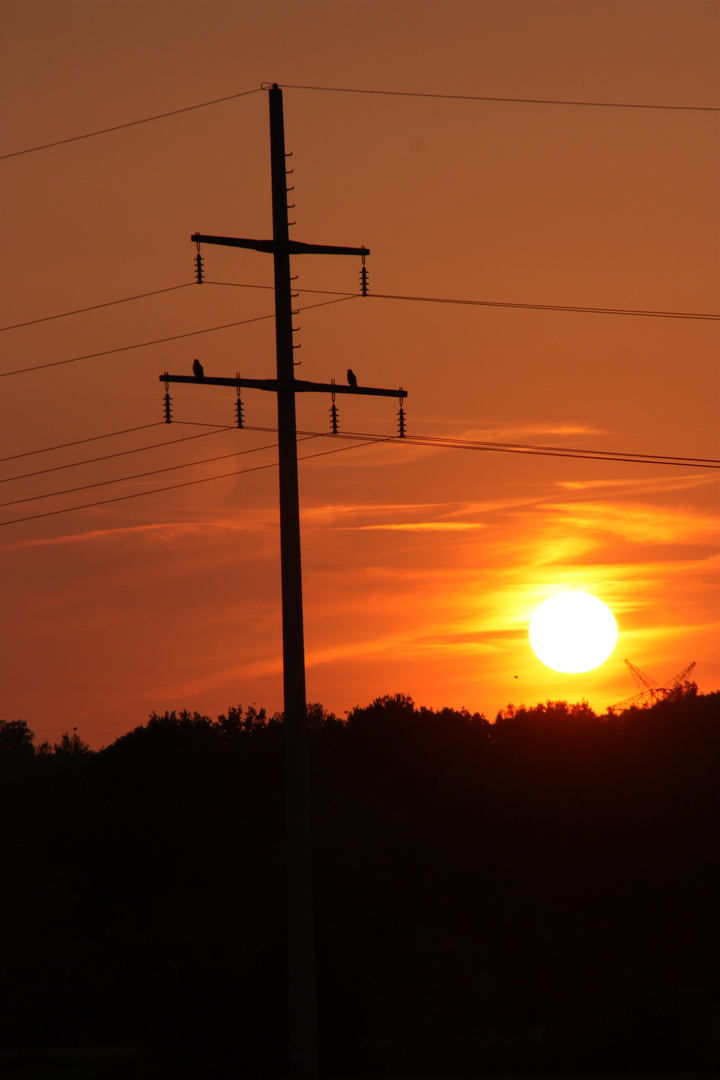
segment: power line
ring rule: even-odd
[[[395,436],[390,437],[374,436],[379,442],[411,443],[441,449],[457,449],[572,458],[580,460],[596,460],[634,464],[646,464],[698,468],[720,469],[720,460],[667,455],[640,454],[629,452],[574,448],[568,448],[529,444],[518,444],[487,441],[453,439],[431,436],[415,436],[406,433],[403,437]],[[329,438],[372,439],[372,434],[361,432],[348,432],[335,435],[330,433],[315,433]],[[298,434],[310,434],[299,430]]]
[[[545,304],[520,302],[499,301],[392,294],[368,293],[368,298],[485,307],[489,307],[613,315],[719,321],[720,316],[712,313],[676,312],[661,310],[632,309],[601,307]],[[330,295],[349,298],[356,295],[333,290],[305,289],[298,287],[296,292]],[[230,282],[213,282],[206,283],[220,286],[263,289],[272,289],[272,286]]]
[[[277,467],[278,462],[271,462],[266,464],[230,472],[169,485],[159,488],[155,488],[80,505],[41,513],[0,523],[0,527],[75,511],[127,500],[151,494],[157,494],[176,489],[208,482],[218,479],[251,473]],[[396,437],[392,436],[387,439],[377,436],[373,436],[364,443],[358,443],[353,446],[345,446],[304,456],[298,460],[305,460],[359,448],[372,443],[391,441]]]
[[[432,436],[414,436],[407,433],[403,438],[414,444],[434,447],[536,455],[543,456],[573,458],[580,460],[596,460],[638,464],[648,464],[697,468],[720,469],[720,460],[669,455],[640,454],[630,452],[558,447],[528,444],[519,444],[485,441],[450,439]]]
[[[676,312],[660,310],[630,309],[584,306],[543,304],[535,303],[466,299],[371,293],[369,296],[382,299],[488,307],[510,308],[596,314],[700,320],[720,321],[720,315],[710,313]]]
[[[702,112],[720,112],[720,107],[704,106],[666,105],[650,103],[610,102],[563,99],[546,99],[435,93],[427,92],[397,91],[360,88],[315,86],[294,84],[278,84],[284,88],[325,92],[432,99],[563,106]],[[251,95],[262,89],[268,89],[273,84],[263,83],[260,88],[248,90],[124,123],[0,155],[1,161],[72,143],[178,115]]]
[[[401,443],[411,441],[441,448],[489,450],[514,453],[531,452],[548,456],[564,456],[636,463],[716,468],[720,468],[720,459],[701,458],[667,454],[661,455],[623,451],[606,451],[592,448],[587,450],[575,447],[560,447],[541,444],[522,444],[485,440],[472,440],[434,436],[386,436],[365,432],[322,432],[306,429],[297,429],[300,435],[335,439],[362,440],[366,442],[394,442]],[[244,430],[267,433],[277,433],[277,427],[244,425]]]
[[[477,101],[488,102],[608,108],[714,112],[720,111],[720,107],[702,106],[667,105],[642,103],[524,98],[475,95],[383,90],[359,88],[316,86],[293,84],[278,84],[284,88],[339,93],[345,93],[450,100]],[[266,89],[271,84],[262,84],[262,88]]]
[[[277,447],[277,442],[264,446],[256,447],[181,464],[169,466],[117,478],[80,485],[75,487],[9,501],[0,504],[0,508],[50,498],[137,479],[144,479],[148,477],[182,469],[245,455]],[[314,435],[308,435],[303,438],[308,439],[318,437]]]
[[[27,148],[17,151],[0,155],[0,161],[75,142],[139,125],[189,112],[232,100],[259,92],[259,87],[223,97],[158,114],[149,117],[96,130],[79,135]]]
[[[141,348],[200,335],[207,333],[274,318],[273,314],[253,318],[229,323],[148,341],[96,352],[66,359],[0,373],[0,377],[3,377],[60,366],[84,360],[93,359]]]
[[[136,432],[159,426],[164,426],[164,421],[158,421],[152,423],[108,433],[101,435],[85,438],[36,450],[28,451],[8,456],[0,459],[0,463],[26,457],[50,452],[104,439]]]
[[[385,436],[362,432],[340,433],[336,435],[326,432],[298,430],[298,434],[306,439],[327,438],[352,441],[353,445],[302,456],[299,460],[307,460],[351,449],[383,443],[420,445],[438,449],[456,449],[520,454],[625,463],[713,469],[720,469],[720,460],[666,455],[638,454],[630,452],[620,452],[486,441],[453,439],[431,436]],[[138,497],[275,467],[277,462],[151,489],[2,522],[0,526],[14,524]],[[278,445],[274,443],[269,445],[140,474],[17,501],[26,502],[148,476],[266,449]],[[277,428],[261,426],[246,426],[245,430],[277,434]],[[1,504],[7,506],[15,503]]]
[[[709,313],[687,312],[531,303],[393,294],[369,293],[369,298],[415,302],[449,304],[453,305],[628,316],[710,321],[720,321],[720,315]],[[0,373],[0,377],[35,371],[140,348],[274,318],[273,314],[248,319],[113,349]],[[20,328],[108,307],[191,287],[194,283],[179,285],[85,307],[0,328],[0,332]],[[339,302],[356,298],[357,294],[337,290],[305,289],[299,287],[296,291],[301,294],[329,295],[338,298],[327,303]],[[208,285],[266,290],[272,290],[273,286],[247,283],[207,281]],[[304,305],[300,310],[308,310],[325,304]]]
[[[11,325],[0,327],[0,332],[21,328],[74,315],[80,314],[109,307],[190,287],[196,283],[190,282],[182,284],[151,291],[133,296],[118,299],[48,316],[42,317]]]
[[[275,313],[241,320],[193,331],[172,335],[159,339],[133,344],[57,361],[55,361],[0,373],[0,377],[3,377],[60,366],[84,360],[93,359],[177,340],[185,339],[199,335],[275,318]],[[357,299],[356,294],[345,294],[336,299],[302,307],[300,311],[321,307],[351,299]]]
[[[215,430],[207,431],[179,438],[116,452],[96,457],[38,470],[24,474],[20,474],[10,477],[0,478],[0,484],[38,476],[121,457],[167,446],[173,446],[177,444],[225,432],[229,429],[228,426],[222,425]]]
[[[384,294],[368,294],[378,299],[383,299],[488,307],[512,308],[566,312],[663,318],[719,321],[720,315],[705,313],[663,311],[659,310],[628,309],[562,305],[475,300]]]
[[[175,489],[199,484],[222,478],[259,471],[277,466],[277,461],[267,464],[217,475],[179,483],[113,497],[75,506],[58,509],[4,522],[0,522],[0,526],[15,524],[70,512],[118,502],[140,497],[151,494],[157,494]]]

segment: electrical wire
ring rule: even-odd
[[[369,298],[486,307],[648,317],[716,321],[720,320],[720,315],[709,313],[686,312],[565,305],[418,296],[399,294],[369,293]],[[117,352],[138,348],[272,318],[272,314],[249,320],[244,320],[189,333],[50,363],[0,373],[0,377],[22,373],[99,357]],[[0,332],[17,329],[163,294],[191,287],[196,283],[192,282],[152,291],[2,327]],[[337,290],[307,289],[299,287],[295,292],[337,297],[337,302],[356,298],[358,294]],[[206,285],[274,291],[275,286],[235,282],[205,281]],[[298,310],[306,310],[324,305],[308,305]]]
[[[699,468],[720,469],[720,460],[669,455],[638,454],[630,452],[558,447],[530,444],[519,444],[490,441],[451,439],[433,436],[414,436],[407,433],[403,436],[382,437],[363,432],[333,433],[316,433],[330,438],[367,439],[375,438],[380,442],[409,443],[442,449],[459,449],[573,458],[580,460],[599,460],[635,464],[647,464]],[[253,430],[271,431],[276,429],[266,428],[257,428]],[[298,434],[309,434],[298,428]]]
[[[0,463],[26,457],[50,452],[104,439],[123,435],[140,431],[159,426],[165,426],[162,420],[151,423],[107,433],[101,435],[89,437],[40,449],[20,453],[8,456],[0,459]]]
[[[716,321],[720,320],[720,315],[709,313],[687,312],[675,312],[671,311],[564,305],[435,297],[394,294],[368,293],[367,298],[485,307],[554,311],[562,312],[633,316]],[[351,298],[356,295],[335,290],[306,289],[298,287],[294,290],[298,293],[320,294]],[[206,283],[219,286],[272,290],[275,286],[232,282],[213,282]]]
[[[216,99],[169,111],[141,119],[96,130],[79,135],[47,143],[0,155],[0,160],[4,160],[71,143],[163,119],[233,100],[259,92],[260,88],[255,88]]]
[[[510,308],[596,314],[696,320],[720,321],[720,315],[707,313],[683,312],[676,312],[656,310],[628,309],[529,303],[507,302],[399,295],[374,293],[368,295],[380,299],[384,299],[472,306]]]
[[[407,442],[431,447],[461,449],[570,458],[581,460],[597,460],[637,464],[649,464],[695,468],[720,469],[720,459],[695,458],[669,455],[660,455],[568,448],[526,444],[518,444],[451,439],[429,436],[415,436],[407,434],[403,437]]]
[[[446,94],[425,92],[396,91],[361,88],[314,86],[295,84],[277,84],[282,88],[327,92],[432,99],[563,106],[702,112],[720,112],[720,107],[700,106],[668,105],[644,103],[522,98],[481,95]],[[271,83],[262,83],[261,87],[248,90],[128,122],[0,155],[1,161],[72,143],[156,121],[244,97],[270,88]]]
[[[164,288],[89,306],[53,315],[38,318],[11,325],[0,327],[0,332],[17,329],[88,312],[134,301],[190,287],[196,282],[189,282],[182,284]]]
[[[212,457],[129,475],[112,479],[94,482],[74,487],[8,501],[0,504],[0,508],[36,501],[114,484],[140,479],[182,469],[245,455],[277,447],[277,442],[265,446],[255,447]],[[307,435],[302,437],[301,441],[318,437],[314,435]]]
[[[437,448],[466,449],[513,453],[525,453],[546,456],[572,457],[581,460],[603,460],[643,464],[720,469],[720,460],[673,455],[640,454],[632,452],[548,446],[549,445],[507,443],[495,441],[469,440],[436,436],[414,436],[410,434],[403,436],[382,436],[364,432],[315,432],[298,428],[298,435],[315,435],[330,439],[374,440],[378,442],[413,443]],[[246,430],[274,432],[278,429],[271,427],[255,427],[246,425]]]
[[[4,372],[0,372],[0,377],[4,377],[61,366],[80,361],[99,358],[128,351],[192,337],[217,331],[275,318],[275,313],[232,322],[202,329],[168,336],[163,338],[124,346],[57,361],[49,362]],[[345,294],[336,299],[314,304],[306,305],[296,310],[304,311],[337,303],[350,299],[357,299],[359,294]]]
[[[223,424],[216,429],[165,441],[125,450],[65,464],[51,467],[9,477],[0,478],[0,484],[38,476],[91,464],[167,446],[173,446],[177,444],[206,437],[212,435],[223,433],[229,429]]]
[[[328,92],[435,99],[508,103],[591,107],[602,108],[640,109],[682,111],[719,112],[720,107],[702,106],[667,105],[643,103],[545,99],[490,96],[477,95],[381,90],[362,88],[316,86],[293,84],[278,84],[281,88]],[[263,83],[261,89],[267,89],[270,84]]]
[[[158,488],[154,488],[79,505],[48,511],[33,515],[0,523],[0,527],[75,511],[132,499],[152,494],[157,494],[183,487],[191,486],[222,478],[259,471],[277,466],[277,461],[267,464],[221,474],[211,477],[206,477],[173,484]]]
[[[200,330],[173,335],[159,339],[133,344],[57,361],[32,366],[0,373],[0,377],[4,377],[61,366],[84,360],[93,359],[182,339],[229,328],[274,318],[274,314],[261,316],[206,328]]]
[[[299,461],[325,456],[345,450],[384,443],[426,446],[439,449],[454,449],[497,452],[626,463],[714,469],[720,469],[720,460],[666,455],[639,454],[628,452],[598,451],[527,444],[518,444],[473,440],[449,439],[431,436],[385,436],[361,432],[337,433],[297,430],[302,439],[326,438],[351,441],[353,445],[301,456]],[[273,463],[133,493],[2,522],[0,526],[14,524],[133,498],[274,467],[279,463]],[[266,446],[153,471],[16,501],[26,502],[153,475],[271,448],[278,444],[274,443]],[[247,426],[244,430],[277,433],[277,427]],[[7,502],[2,506],[16,505]]]
[[[159,488],[155,488],[80,505],[58,509],[0,523],[0,527],[75,511],[127,500],[151,494],[157,494],[184,487],[197,485],[215,480],[264,470],[277,467],[279,463],[275,461],[270,463],[208,477],[185,481]],[[391,441],[394,437],[385,438],[376,436],[372,436],[366,443],[358,443],[352,446],[345,446],[300,457],[299,461],[306,460],[359,448],[372,443]]]

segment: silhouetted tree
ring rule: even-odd
[[[34,735],[24,720],[10,721],[0,720],[0,755],[4,756],[21,754],[26,755],[32,755],[34,751]]]
[[[75,757],[87,754],[92,752],[89,745],[80,738],[75,729],[72,736],[67,731],[62,735],[60,744],[55,743],[53,747],[53,752],[57,755],[68,757]]]
[[[716,897],[720,894],[720,694],[702,695],[691,684],[648,709],[598,716],[583,702],[507,707],[492,724],[476,712],[418,707],[406,694],[384,696],[339,718],[313,703],[308,709],[322,1070],[327,1076],[512,1071],[714,1069],[720,1062],[712,1025],[717,991]],[[23,721],[0,724],[0,925],[13,929],[0,942],[0,1039],[5,1047],[145,1045],[173,1072],[270,1076],[283,1072],[286,1023],[286,952],[282,717],[254,707],[232,707],[216,720],[192,711],[157,713],[97,754],[71,733],[41,753]]]

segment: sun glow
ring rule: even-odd
[[[579,591],[559,593],[547,599],[535,611],[529,623],[530,644],[538,659],[553,670],[565,673],[581,673],[597,668],[607,660],[614,650],[618,635],[617,625],[612,612],[606,604],[591,594]]]

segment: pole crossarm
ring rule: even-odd
[[[220,386],[245,387],[276,392],[280,385],[277,379],[251,379],[204,376],[200,379],[194,376],[174,375],[165,373],[159,376],[160,382],[167,382],[188,383],[200,385],[206,384]]]
[[[366,256],[370,254],[370,250],[364,247],[357,248],[351,247],[311,244],[292,240],[261,240],[215,236],[196,233],[191,236],[191,240],[197,244],[206,243],[232,247],[246,248],[268,253],[297,254],[324,254]]]
[[[166,383],[171,382],[235,387],[240,388],[244,387],[274,392],[286,388],[298,392],[313,392],[372,396],[395,397],[402,401],[408,394],[403,388],[394,389],[371,387],[357,387],[293,379],[289,386],[276,379],[254,379],[205,376],[198,378],[194,376],[164,374],[159,376],[160,381]]]
[[[407,396],[407,392],[403,388],[393,389],[370,387],[354,387],[332,383],[323,383],[299,380],[295,380],[293,385],[296,392],[323,392],[344,394],[391,397],[395,397],[401,400]]]

